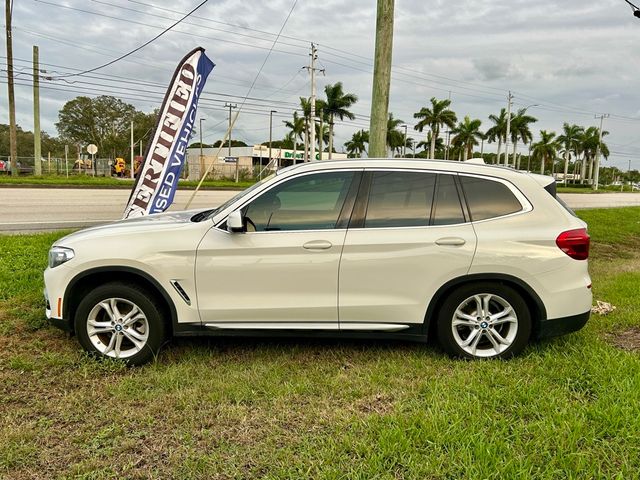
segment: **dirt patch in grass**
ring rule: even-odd
[[[591,257],[596,257],[600,259],[608,260],[618,258],[633,260],[638,260],[638,253],[640,250],[640,237],[628,236],[623,241],[616,243],[592,242],[591,247]]]
[[[613,345],[625,351],[640,352],[640,326],[635,326],[620,332],[605,334],[606,339]]]

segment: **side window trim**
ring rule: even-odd
[[[365,170],[362,174],[360,185],[358,190],[352,215],[347,228],[351,229],[354,228],[364,228],[366,213],[368,207],[369,195],[374,171],[369,170]]]
[[[465,223],[469,223],[472,221],[469,206],[465,195],[463,190],[461,181],[458,172],[454,176],[454,182],[456,186],[458,193],[459,200],[461,204],[462,209]]]
[[[434,192],[431,215],[429,226],[437,227],[441,227],[458,225],[462,225],[470,221],[466,213],[466,201],[462,195],[457,172],[438,172]],[[435,225],[435,219],[437,212],[437,196],[439,192],[440,184],[444,176],[448,176],[452,177],[453,182],[458,198],[458,203],[464,221],[457,223],[450,223],[439,225]]]
[[[359,190],[363,181],[364,174],[362,170],[358,171],[355,171],[352,181],[345,199],[335,227],[336,230],[348,228],[354,213]]]

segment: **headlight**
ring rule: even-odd
[[[55,246],[50,249],[48,257],[48,264],[50,268],[54,268],[74,258],[75,254],[73,250],[69,248]]]

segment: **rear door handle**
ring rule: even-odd
[[[437,239],[435,243],[440,246],[461,246],[465,244],[466,242],[463,238],[457,237],[444,237],[444,238]]]
[[[324,240],[313,240],[315,241],[310,241],[304,244],[303,247],[304,248],[308,250],[326,250],[331,248],[332,247],[332,243],[328,241]]]

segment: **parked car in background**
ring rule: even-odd
[[[592,302],[591,283],[587,267],[589,239],[585,225],[556,196],[554,179],[495,166],[458,162],[391,159],[326,161],[296,165],[278,172],[214,209],[151,215],[79,231],[57,241],[51,249],[45,274],[47,315],[53,323],[76,334],[83,348],[98,356],[120,358],[136,365],[153,359],[168,336],[280,335],[391,338],[425,341],[433,335],[450,355],[469,358],[508,358],[520,352],[532,340],[580,330],[589,317]]]

